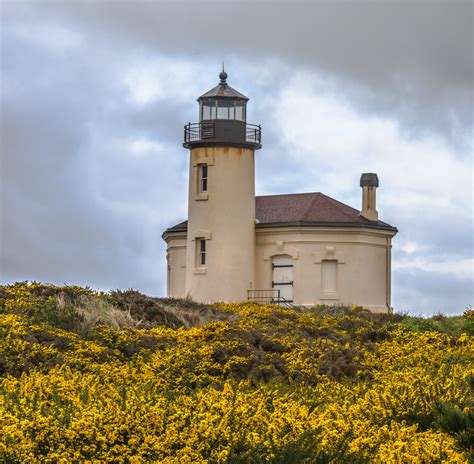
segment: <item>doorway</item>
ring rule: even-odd
[[[272,268],[273,272],[272,279],[272,288],[280,291],[280,296],[289,302],[293,302],[293,258],[287,255],[274,256],[272,260]]]

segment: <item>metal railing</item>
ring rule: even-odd
[[[198,141],[203,139],[202,134],[203,132],[202,127],[202,123],[193,123],[195,124],[188,123],[188,124],[184,126],[184,140],[187,144],[187,142]],[[213,126],[211,123],[210,128],[211,126],[213,130]],[[204,134],[206,134],[206,131],[204,131]],[[209,137],[204,137],[207,138],[211,138]]]
[[[260,144],[261,142],[261,125],[246,124],[246,142],[250,142]]]
[[[286,307],[293,308],[292,302],[282,297],[279,289],[266,289],[262,290],[248,290],[248,295],[247,300],[255,302],[261,304],[277,304]]]
[[[185,143],[201,141],[202,140],[209,140],[215,138],[216,134],[215,125],[214,121],[202,121],[198,123],[189,123],[184,126],[184,141]],[[261,144],[261,126],[247,123],[243,123],[245,126],[245,130],[240,137],[243,139],[239,141],[258,144]],[[233,138],[232,141],[238,141]],[[227,121],[226,119],[221,121]]]

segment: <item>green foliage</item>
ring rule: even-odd
[[[462,316],[449,316],[437,315],[428,318],[409,316],[404,317],[401,324],[413,332],[420,333],[433,331],[453,335],[458,335],[464,332],[474,336],[474,318],[467,319]]]
[[[468,402],[462,406],[450,403],[442,403],[438,404],[436,409],[437,419],[437,424],[440,429],[454,436],[462,449],[469,453],[474,462],[474,375],[470,375],[467,380],[470,390],[471,395]]]
[[[103,324],[115,329],[130,328],[151,328],[157,326],[164,326],[172,328],[198,326],[211,321],[228,320],[231,315],[214,306],[198,304],[189,299],[158,298],[146,296],[133,289],[123,291],[117,290],[106,293],[75,286],[57,286],[32,282],[19,282],[9,285],[0,285],[0,312],[27,316],[38,323],[47,323],[54,327],[75,332],[85,337],[92,332],[95,325]]]

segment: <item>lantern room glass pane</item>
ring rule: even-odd
[[[236,120],[245,121],[245,103],[243,102],[234,102],[236,103],[235,110],[235,118]]]
[[[226,119],[244,121],[246,120],[246,102],[232,100],[214,99],[209,98],[201,102],[201,120]]]
[[[202,108],[202,120],[206,120],[211,119],[211,107],[206,105],[203,105]]]
[[[217,117],[217,108],[214,106],[212,106],[211,109],[211,115],[210,119],[216,119]]]
[[[219,101],[217,111],[217,119],[229,119],[229,107],[227,106],[222,106]]]
[[[212,99],[207,99],[209,100],[204,100],[201,105],[202,105],[201,116],[201,120],[206,120],[215,119],[216,117],[216,101]]]
[[[218,100],[217,103],[217,118],[220,119],[234,119],[234,114],[235,114],[234,110],[235,102],[232,100]]]

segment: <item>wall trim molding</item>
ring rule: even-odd
[[[345,255],[342,251],[338,251],[334,245],[327,245],[327,246],[314,253],[314,263],[319,264],[326,260],[336,261],[340,264],[345,264]]]
[[[212,151],[205,150],[203,151],[192,151],[192,166],[196,168],[198,164],[206,164],[209,166],[213,166],[214,164],[214,152]]]
[[[207,230],[196,230],[193,235],[192,241],[194,241],[197,239],[202,238],[206,240],[211,240],[212,236],[212,233]]]
[[[279,241],[274,244],[276,245],[267,246],[267,248],[264,252],[264,261],[270,261],[273,257],[281,255],[288,255],[295,260],[299,258],[299,253],[298,249],[290,245],[288,245],[281,241]]]

